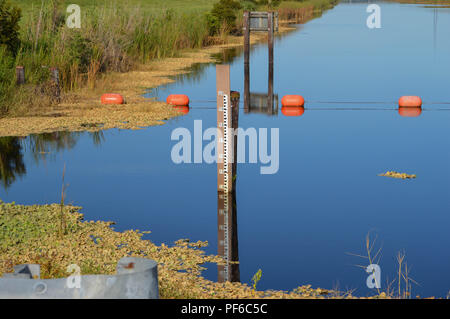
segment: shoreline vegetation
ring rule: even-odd
[[[245,1],[234,13],[236,20],[229,22],[210,19],[214,2],[202,0],[189,0],[193,3],[187,11],[182,13],[180,0],[155,1],[158,5],[150,6],[139,0],[130,0],[126,6],[117,2],[93,4],[92,0],[82,0],[81,29],[70,29],[65,26],[64,1],[55,0],[42,2],[29,0],[19,3],[23,13],[20,23],[19,37],[21,44],[14,58],[1,49],[0,80],[0,136],[23,136],[60,131],[98,131],[112,128],[137,129],[164,124],[165,120],[182,115],[165,103],[152,100],[141,96],[148,90],[174,81],[174,76],[191,72],[189,68],[198,63],[211,63],[215,61],[211,54],[221,53],[225,48],[242,47],[243,39],[240,33],[243,9],[269,10],[268,6],[252,1]],[[338,0],[306,0],[302,1],[281,1],[275,9],[279,12],[280,24],[279,35],[294,30],[288,23],[304,23],[337,4]],[[59,67],[62,89],[61,101],[57,103],[51,95],[52,91],[49,70],[53,66]],[[100,103],[101,93],[121,93],[125,98],[127,104],[119,106],[105,106]],[[18,87],[15,82],[15,68],[18,64],[25,67],[26,84]],[[268,36],[256,33],[252,38],[252,44],[265,41]],[[13,5],[19,2],[9,0]],[[221,0],[228,3],[235,0]]]
[[[158,261],[158,273],[160,298],[169,299],[177,298],[194,299],[277,298],[354,298],[351,293],[344,293],[318,288],[314,289],[309,285],[300,286],[290,291],[281,291],[273,290],[259,291],[249,284],[234,282],[217,283],[201,277],[204,263],[223,264],[222,256],[207,256],[201,248],[207,246],[207,242],[191,242],[186,239],[180,239],[171,246],[164,244],[157,246],[149,240],[142,239],[143,235],[150,232],[135,230],[117,232],[112,228],[113,222],[93,221],[85,221],[79,207],[58,204],[25,206],[12,203],[5,203],[0,200],[0,276],[13,271],[13,265],[29,263],[41,265],[41,279],[65,278],[71,275],[67,271],[69,265],[76,264],[80,267],[82,275],[95,274],[115,274],[116,263],[125,256],[148,258]],[[372,298],[386,298],[386,294],[382,293]]]
[[[22,205],[0,201],[0,278],[6,273],[14,272],[13,266],[21,264],[40,264],[41,279],[65,278],[71,275],[69,266],[75,264],[80,267],[81,275],[115,274],[117,262],[124,257],[135,257],[152,259],[158,263],[158,277],[160,298],[165,299],[396,299],[411,299],[411,284],[416,282],[410,278],[405,254],[400,252],[397,257],[398,265],[398,281],[392,280],[384,290],[378,289],[374,290],[374,294],[369,296],[355,296],[353,290],[342,291],[335,289],[312,288],[309,284],[300,285],[290,291],[269,289],[264,291],[256,289],[261,275],[261,269],[257,272],[259,279],[255,279],[256,275],[251,279],[252,283],[238,282],[216,282],[201,277],[207,263],[212,267],[226,265],[222,256],[206,254],[202,248],[209,246],[207,241],[192,242],[188,239],[179,239],[171,245],[165,244],[157,245],[143,237],[151,232],[134,229],[119,232],[114,229],[114,222],[85,220],[80,207],[65,205],[63,198],[61,203],[48,205]],[[376,239],[372,238],[368,233],[365,243],[367,256],[349,254],[366,259],[370,263],[378,260],[381,249],[376,252],[374,248]],[[393,286],[398,285],[398,289]]]

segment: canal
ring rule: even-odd
[[[263,270],[258,289],[291,289],[304,284],[325,288],[336,288],[362,296],[374,294],[366,285],[367,272],[357,265],[368,265],[368,260],[354,255],[367,256],[365,241],[368,233],[374,246],[372,253],[380,252],[376,259],[381,268],[382,290],[398,275],[397,253],[405,253],[410,276],[419,284],[412,283],[412,295],[445,297],[450,289],[450,253],[446,250],[450,245],[450,128],[450,43],[447,32],[450,28],[450,9],[445,7],[381,2],[381,29],[369,29],[366,24],[368,3],[341,3],[321,16],[276,39],[274,69],[274,93],[280,98],[288,94],[300,94],[306,98],[305,111],[301,117],[283,116],[280,103],[269,113],[255,107],[244,111],[242,102],[239,123],[241,128],[279,128],[279,171],[275,174],[260,175],[260,164],[239,163],[235,199],[235,251],[239,259],[239,279],[247,284],[258,270]],[[188,94],[192,102],[189,113],[171,120],[162,126],[133,131],[115,129],[96,133],[57,133],[19,138],[1,138],[2,162],[0,197],[4,202],[15,201],[21,204],[59,203],[63,168],[66,164],[67,202],[83,207],[86,219],[115,221],[117,230],[135,229],[152,231],[146,238],[158,243],[170,244],[181,238],[209,241],[206,253],[216,254],[218,249],[218,222],[217,169],[215,164],[175,164],[171,158],[171,151],[176,142],[171,140],[173,130],[184,127],[194,133],[194,120],[201,120],[203,129],[216,126],[216,77],[214,64],[198,65],[191,74],[178,77],[175,83],[149,91],[147,96],[164,100],[171,93]],[[267,45],[258,43],[251,50],[251,91],[255,98],[267,94]],[[401,95],[419,95],[425,101],[419,117],[404,117],[399,114],[396,102]],[[244,86],[243,55],[239,50],[226,60],[231,66],[231,87],[242,94]],[[416,179],[406,180],[377,176],[391,170],[417,175]],[[217,266],[209,265],[204,277],[213,280],[220,279]]]

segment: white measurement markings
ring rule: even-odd
[[[230,185],[231,181],[229,180],[230,164],[230,156],[229,152],[231,151],[232,147],[231,143],[232,137],[230,138],[231,129],[230,120],[230,110],[229,97],[227,94],[223,94],[223,101],[222,112],[223,116],[222,121],[223,141],[223,168],[219,171],[223,176],[223,183],[222,187],[224,194],[220,195],[223,199],[223,223],[222,228],[224,236],[223,246],[224,252],[224,258],[226,263],[223,271],[225,280],[230,281],[229,266],[229,204],[229,197],[228,193],[230,190]]]
[[[229,192],[229,152],[231,149],[229,134],[230,134],[229,111],[229,98],[225,93],[223,96],[223,140],[224,138],[223,145],[223,165],[224,187],[223,185],[224,192]]]

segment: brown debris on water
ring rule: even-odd
[[[415,174],[411,174],[401,173],[393,171],[388,171],[385,173],[380,174],[377,176],[382,176],[394,178],[401,179],[415,179],[416,177],[416,175]]]

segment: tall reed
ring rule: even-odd
[[[130,7],[117,2],[108,3],[104,5],[84,9],[81,13],[81,29],[69,29],[65,23],[65,8],[60,0],[45,0],[29,14],[28,18],[22,23],[21,38],[21,46],[17,55],[7,66],[1,50],[2,61],[0,67],[0,90],[1,96],[6,96],[13,81],[13,65],[24,65],[26,72],[26,82],[33,85],[44,85],[49,79],[49,67],[58,67],[60,72],[62,88],[66,91],[86,85],[93,87],[99,74],[110,71],[129,71],[135,63],[143,63],[156,59],[176,56],[182,49],[202,47],[207,41],[209,35],[204,12],[191,10],[186,13],[170,9],[151,12],[142,10],[139,6]],[[28,95],[30,100],[35,99],[35,91],[22,90],[22,95]],[[19,98],[20,92],[13,91],[20,103],[26,103],[26,98]],[[2,78],[10,79],[2,82]]]

